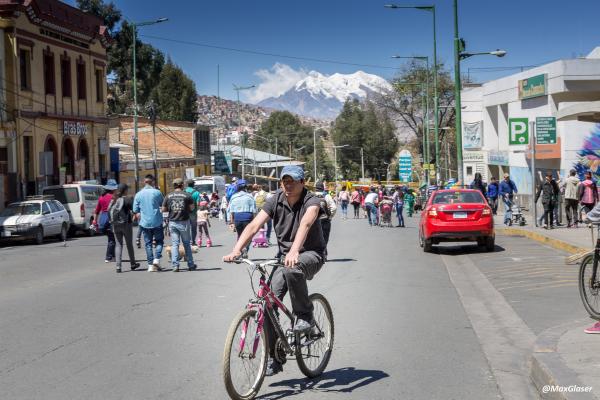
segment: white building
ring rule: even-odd
[[[476,86],[465,86],[462,91],[463,147],[463,161],[465,182],[469,183],[477,171],[481,173],[487,182],[491,176],[499,177],[508,172],[517,185],[520,193],[529,201],[532,190],[531,149],[528,143],[532,143],[532,122],[536,123],[536,131],[539,136],[536,148],[535,167],[539,183],[542,173],[550,170],[558,177],[567,175],[570,169],[575,168],[582,173],[590,168],[595,174],[600,174],[600,138],[600,127],[594,123],[600,120],[600,70],[600,46],[585,58],[560,60]],[[556,126],[555,138],[552,133],[553,120]]]

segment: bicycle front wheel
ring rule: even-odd
[[[313,315],[315,322],[315,326],[309,333],[300,335],[296,337],[296,358],[299,368],[304,375],[310,378],[316,377],[322,374],[326,367],[330,359],[334,341],[334,323],[332,310],[327,300],[320,294],[315,293],[309,296],[314,308]]]
[[[600,273],[596,272],[596,277],[592,280],[594,261],[593,255],[589,255],[582,260],[579,272],[579,290],[582,301],[587,311],[592,318],[600,320]]]
[[[228,332],[223,357],[223,376],[226,389],[232,400],[245,400],[252,399],[258,394],[265,375],[268,352],[266,333],[263,329],[258,337],[258,341],[256,351],[254,351],[255,341],[258,325],[257,310],[243,310],[233,321]]]

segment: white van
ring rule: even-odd
[[[210,193],[216,192],[220,199],[224,197],[226,193],[226,187],[225,180],[223,176],[204,176],[193,178],[194,182],[194,187],[199,193],[206,192],[210,198]]]
[[[99,198],[104,192],[103,185],[88,183],[74,183],[72,184],[58,185],[45,187],[42,191],[42,195],[52,195],[57,200],[63,204],[69,215],[70,223],[70,234],[73,234],[77,229],[89,234],[94,233],[89,229],[93,219],[93,215]]]

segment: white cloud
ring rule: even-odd
[[[257,103],[267,98],[280,96],[295,85],[299,81],[307,76],[308,72],[302,69],[295,70],[287,64],[276,63],[269,69],[263,69],[259,70],[254,73],[261,81],[254,90],[246,92],[248,100],[252,103]]]

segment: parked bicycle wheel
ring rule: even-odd
[[[258,394],[265,375],[268,355],[268,345],[265,331],[261,330],[255,356],[252,356],[258,324],[257,310],[244,310],[234,319],[229,329],[225,345],[223,360],[223,376],[226,389],[230,397],[235,400],[245,400],[252,399]]]
[[[326,367],[330,359],[334,341],[334,323],[332,310],[327,300],[320,294],[315,293],[309,296],[314,308],[313,313],[316,325],[308,334],[303,334],[296,338],[296,359],[301,372],[308,377],[316,377],[322,374]]]
[[[582,260],[579,272],[579,289],[581,298],[583,302],[584,306],[591,317],[600,320],[600,271],[597,272],[593,282],[592,279],[594,260],[593,255],[589,255]]]

